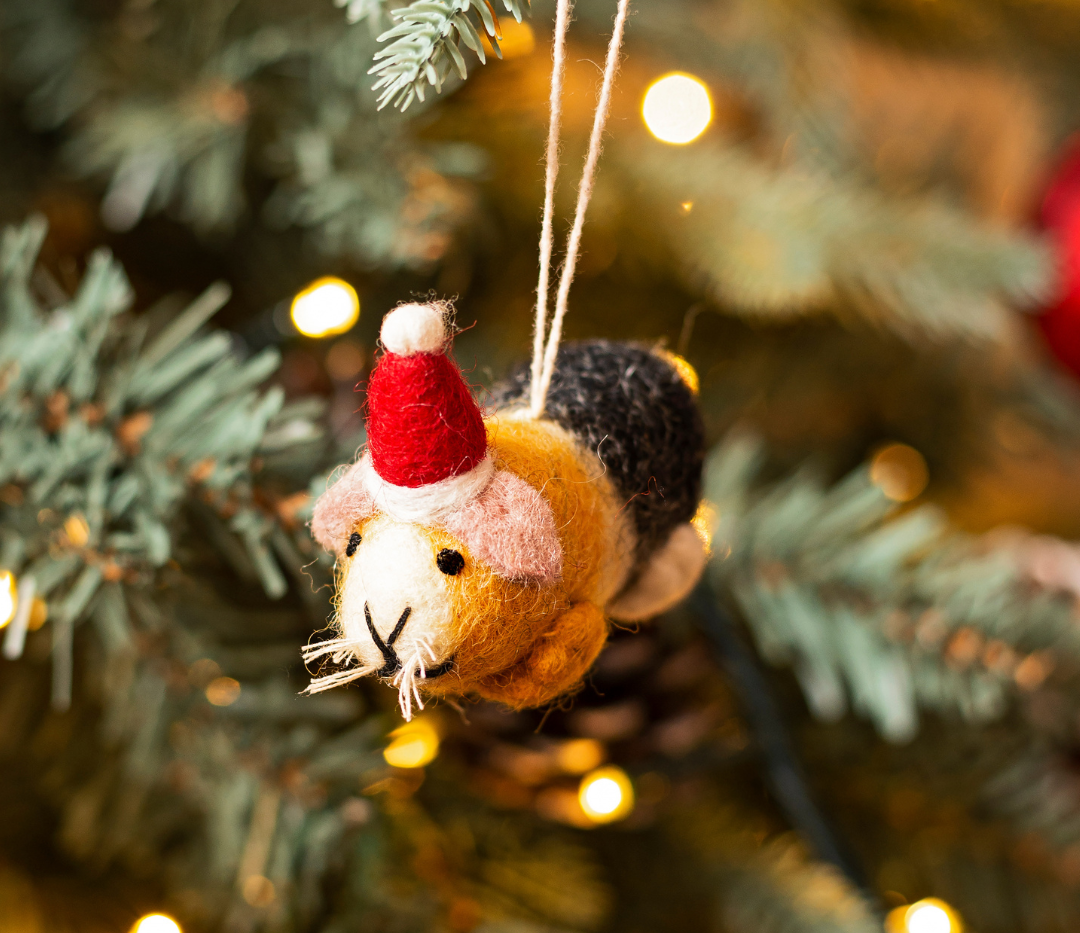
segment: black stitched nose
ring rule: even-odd
[[[380,652],[384,660],[384,665],[376,674],[380,677],[390,677],[402,667],[399,657],[393,649],[394,644],[401,633],[411,613],[411,607],[406,607],[399,618],[387,640],[384,642],[373,623],[368,603],[366,601],[364,610],[367,627],[374,643]]]

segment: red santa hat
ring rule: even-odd
[[[403,521],[438,520],[480,494],[489,483],[495,469],[487,451],[487,440],[481,410],[472,397],[458,367],[448,355],[450,340],[443,312],[434,305],[409,304],[394,309],[384,319],[380,336],[384,350],[368,382],[368,452],[363,480],[377,507]]]

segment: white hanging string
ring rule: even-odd
[[[534,334],[530,407],[535,409],[539,401],[541,412],[544,405],[538,396],[541,381],[549,294],[550,267],[554,241],[553,226],[554,195],[559,167],[559,138],[560,134],[563,85],[565,69],[565,49],[572,5],[571,0],[558,0],[556,15],[553,54],[553,65],[549,104],[549,126],[545,156],[545,194],[540,249],[540,266],[537,293],[536,320]]]
[[[558,140],[561,104],[556,107],[556,81],[560,99],[565,61],[565,36],[569,23],[570,0],[559,0],[557,10],[554,60],[552,82],[552,105],[548,140],[544,224],[540,244],[541,262],[530,392],[530,415],[536,419],[542,416],[554,371],[563,322],[567,310],[569,293],[575,272],[585,217],[593,190],[604,130],[610,109],[611,93],[618,65],[625,24],[628,14],[629,0],[619,0],[613,31],[608,47],[601,90],[596,109],[586,158],[579,187],[573,225],[567,240],[566,254],[556,296],[555,309],[550,331],[545,337],[548,298],[547,293],[552,245],[551,216],[558,165]]]

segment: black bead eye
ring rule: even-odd
[[[456,575],[461,572],[465,565],[465,561],[463,557],[459,552],[449,549],[442,549],[438,554],[436,558],[436,563],[439,570],[443,573],[452,576]]]
[[[356,551],[362,539],[361,535],[357,532],[353,532],[350,536],[345,552],[347,557],[352,557]]]

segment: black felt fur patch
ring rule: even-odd
[[[560,348],[544,414],[572,433],[601,458],[618,493],[628,503],[638,537],[638,565],[668,539],[676,526],[692,519],[700,499],[704,453],[704,429],[695,398],[669,362],[639,344],[598,340],[565,344]],[[493,391],[495,407],[506,407],[523,399],[529,390],[529,365],[519,364]]]

